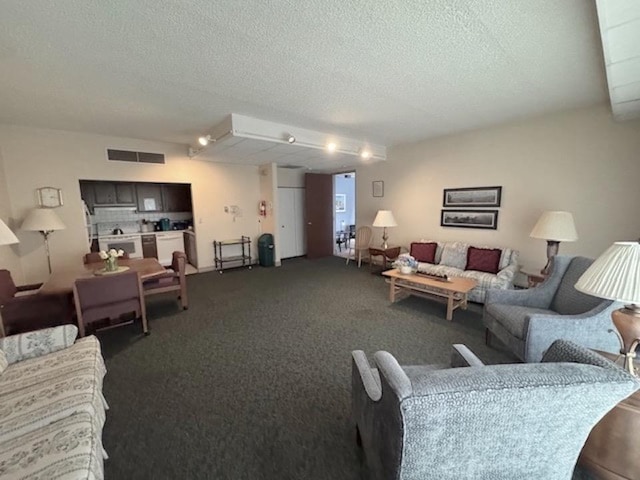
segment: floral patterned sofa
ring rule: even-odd
[[[98,340],[93,335],[76,341],[77,329],[76,325],[65,325],[0,339],[0,479],[32,478],[45,479],[103,479],[103,462],[107,457],[101,441],[107,406],[102,394],[102,381],[106,372]]]
[[[518,263],[519,251],[509,248],[498,248],[482,246],[474,246],[461,242],[442,242],[422,240],[411,244],[410,254],[418,261],[418,271],[423,273],[471,278],[478,282],[478,286],[469,292],[468,299],[473,302],[484,303],[486,291],[490,289],[512,289],[514,277],[519,268]]]

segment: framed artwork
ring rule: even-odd
[[[344,194],[336,194],[335,197],[335,211],[338,213],[342,212],[346,212],[346,195]]]
[[[502,186],[495,186],[493,187],[455,188],[456,189],[444,189],[443,202],[443,207],[499,207],[501,204],[501,196]]]
[[[489,229],[497,230],[498,210],[470,210],[452,209],[450,210],[441,210],[441,226],[448,227],[468,228]]]
[[[382,181],[373,181],[372,184],[372,191],[373,197],[384,197],[384,182]]]

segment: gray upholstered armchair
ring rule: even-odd
[[[616,353],[621,349],[611,318],[612,311],[620,308],[621,304],[587,295],[577,291],[573,286],[594,260],[583,257],[555,256],[552,262],[552,272],[545,282],[534,288],[526,290],[488,290],[484,307],[483,321],[486,328],[486,340],[489,345],[492,334],[510,349],[517,357],[526,362],[539,362],[545,350],[557,339],[567,339],[586,347]]]
[[[442,365],[410,366],[401,367],[391,354],[381,351],[373,356],[378,369],[372,369],[362,351],[352,351],[352,407],[359,442],[364,452],[365,478],[380,480],[513,479],[528,480],[566,480],[571,478],[579,454],[593,426],[613,407],[640,387],[640,382],[621,368],[593,352],[570,342],[559,340],[550,347],[541,363],[483,366],[465,347],[455,346],[453,367],[469,363],[468,368],[448,368]]]

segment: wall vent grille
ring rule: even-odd
[[[157,153],[141,152],[123,150],[107,149],[107,159],[111,161],[119,161],[141,163],[148,163],[165,164],[165,155]]]

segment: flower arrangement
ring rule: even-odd
[[[105,271],[114,271],[118,270],[118,264],[117,259],[125,254],[122,249],[117,250],[113,249],[108,250],[110,251],[100,251],[99,254],[100,258],[105,261]]]
[[[414,257],[409,254],[404,254],[398,255],[398,258],[393,262],[392,267],[399,269],[401,273],[405,274],[409,274],[414,272],[418,268],[418,263]]]

